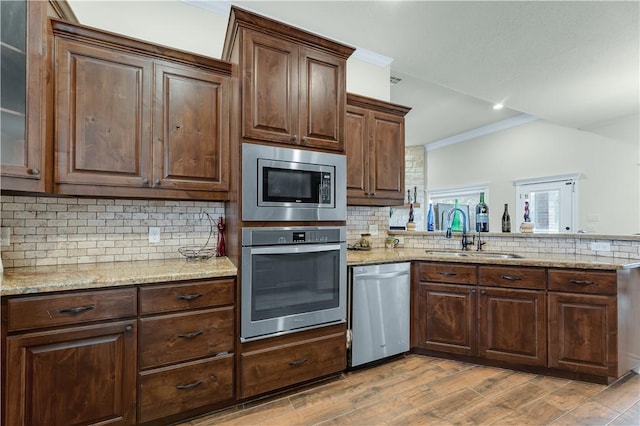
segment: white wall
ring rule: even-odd
[[[352,57],[347,60],[347,79],[346,84],[348,92],[357,94],[385,101],[390,101],[390,66],[383,67],[371,64],[361,60]]]
[[[594,233],[617,234],[634,234],[640,232],[640,174],[638,165],[639,151],[638,143],[609,138],[539,120],[522,126],[426,152],[426,182],[428,190],[449,188],[489,182],[490,222],[499,224],[504,202],[513,207],[515,200],[515,190],[512,180],[572,173],[580,173],[578,207],[578,229],[591,229]],[[601,218],[600,222],[587,221],[588,216]]]

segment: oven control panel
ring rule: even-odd
[[[243,238],[243,246],[257,246],[270,245],[293,244],[320,244],[340,242],[345,241],[346,233],[345,227],[319,227],[297,228],[288,228],[244,228],[242,232]]]

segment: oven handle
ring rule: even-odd
[[[318,245],[283,246],[269,247],[251,248],[251,254],[286,254],[309,253],[326,252],[340,250],[342,248],[340,244],[317,244]]]

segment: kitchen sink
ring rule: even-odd
[[[448,251],[426,250],[427,255],[450,257],[477,257],[486,258],[509,259],[516,259],[523,258],[523,256],[511,253],[484,252],[472,251]]]

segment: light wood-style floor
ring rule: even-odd
[[[609,386],[522,373],[513,371],[415,355],[409,355],[384,364],[343,374],[342,376],[266,399],[237,406],[183,424],[183,426],[239,425],[481,425],[640,425],[640,375],[631,373]]]

